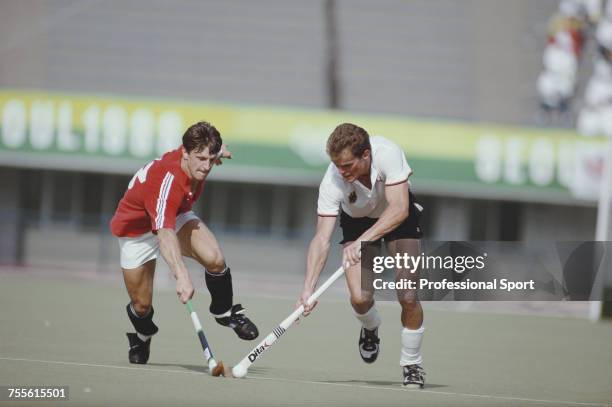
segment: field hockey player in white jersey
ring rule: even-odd
[[[353,124],[345,123],[336,127],[327,141],[327,152],[331,162],[320,185],[318,201],[318,218],[316,232],[309,246],[304,287],[296,305],[305,305],[304,316],[308,315],[316,304],[307,305],[307,300],[314,290],[329,253],[332,234],[339,216],[343,237],[343,261],[354,314],[361,324],[359,335],[359,352],[364,362],[372,363],[377,359],[380,349],[380,339],[378,333],[381,319],[376,308],[372,290],[363,290],[362,283],[360,252],[361,242],[372,241],[384,242],[389,255],[400,253],[419,254],[422,233],[419,224],[422,207],[414,201],[414,196],[410,190],[409,178],[412,172],[403,152],[394,142],[379,136],[370,137],[365,129]],[[419,388],[424,387],[424,372],[422,366],[421,347],[424,329],[423,324],[423,311],[415,290],[404,290],[396,292],[401,306],[401,341],[400,364],[403,374],[403,383],[406,387]],[[419,273],[414,273],[411,278],[416,278]]]

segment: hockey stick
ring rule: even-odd
[[[249,368],[256,360],[260,358],[264,351],[271,347],[277,339],[285,333],[299,317],[304,312],[304,304],[296,309],[286,318],[262,341],[234,367],[231,370],[232,375],[237,378],[244,377],[247,373]],[[323,294],[345,271],[345,267],[340,267],[318,289],[308,298],[307,303],[309,305],[315,302],[319,296]]]
[[[192,305],[191,300],[188,300],[186,304],[187,308],[201,344],[208,365],[209,373],[213,376],[217,377],[223,375],[224,375],[224,366],[222,361],[217,362],[214,358],[203,331],[202,326],[196,313],[193,309]]]

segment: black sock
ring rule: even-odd
[[[213,315],[220,315],[229,311],[233,304],[233,295],[232,280],[229,267],[227,267],[220,273],[212,273],[205,269],[205,279],[207,287],[211,295],[211,303],[209,309]]]
[[[153,335],[158,332],[158,327],[154,324],[152,320],[154,313],[152,305],[150,311],[146,316],[142,317],[138,316],[134,310],[131,303],[128,303],[126,308],[128,316],[134,327],[137,333],[145,336],[149,336]]]

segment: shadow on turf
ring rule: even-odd
[[[147,363],[151,366],[166,367],[179,367],[188,370],[200,373],[208,374],[208,368],[204,365],[183,364],[163,363]],[[271,369],[259,367],[249,367],[249,373],[268,373]]]
[[[167,363],[149,363],[147,364],[151,366],[166,367],[178,367],[193,371],[195,372],[204,373],[208,374],[208,368],[204,365],[179,364]]]
[[[331,380],[327,381],[320,381],[320,383],[343,384],[357,384],[375,386],[396,386],[402,383],[399,381],[378,381],[356,380],[334,381]],[[183,364],[161,363],[149,363],[150,366],[169,367],[178,367],[199,373],[208,374],[208,368],[203,365]],[[271,369],[263,367],[249,367],[249,373],[262,374],[268,373]],[[429,389],[447,387],[446,385],[434,384],[428,384],[424,388]]]
[[[346,384],[357,384],[377,386],[394,386],[401,385],[401,380],[393,381],[378,381],[356,380],[345,380],[343,381],[321,381],[321,383]],[[428,389],[447,387],[447,385],[433,384],[426,383],[425,388]]]

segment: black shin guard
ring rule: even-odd
[[[138,316],[133,309],[132,304],[130,303],[126,306],[128,316],[134,327],[137,333],[139,333],[142,335],[149,336],[153,335],[158,332],[158,327],[154,324],[152,319],[154,314],[153,306],[147,315],[143,317]]]
[[[211,303],[209,309],[213,315],[221,315],[229,311],[233,304],[233,295],[232,280],[229,267],[227,267],[220,273],[212,273],[205,269],[205,279],[207,287],[211,295]]]

